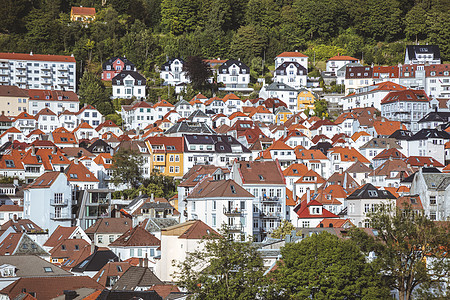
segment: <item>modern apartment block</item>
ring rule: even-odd
[[[24,89],[35,89],[76,91],[76,62],[74,56],[46,55],[34,54],[31,52],[30,54],[16,53],[0,53],[0,85],[14,85]]]

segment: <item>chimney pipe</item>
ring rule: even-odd
[[[32,153],[31,153],[34,157],[36,154],[36,150],[35,145],[32,145]]]
[[[139,258],[139,267],[143,267],[143,258]]]
[[[147,268],[148,268],[148,253],[145,254],[144,263],[144,267]]]
[[[91,249],[90,253],[93,254],[95,251],[95,245],[94,241],[91,241]]]
[[[339,174],[343,174],[343,169],[341,166],[339,169]]]
[[[310,187],[309,189],[309,186],[306,190],[307,198],[307,203],[309,203],[311,199]]]

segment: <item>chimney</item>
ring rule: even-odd
[[[309,203],[311,199],[311,197],[310,188],[307,188],[306,191],[307,203]]]
[[[75,158],[74,161],[75,164],[78,164],[79,162],[78,158]]]
[[[139,258],[139,267],[143,267],[143,258]]]
[[[146,252],[144,260],[144,267],[147,268],[148,268],[148,255]]]
[[[32,145],[32,150],[31,155],[35,156],[36,154],[36,150],[35,145]]]
[[[95,251],[95,245],[94,241],[91,241],[91,249],[90,253],[93,254]]]
[[[341,166],[339,169],[339,174],[343,174],[343,169]]]
[[[57,146],[54,146],[53,149],[52,154],[56,155],[57,153]]]
[[[297,203],[296,198],[296,184],[294,181],[293,185],[292,194],[293,200],[296,204]]]
[[[76,291],[72,290],[64,290],[64,295],[65,295],[64,299],[67,300],[71,300],[75,299],[78,295]]]

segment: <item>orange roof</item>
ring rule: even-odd
[[[286,205],[289,206],[294,206],[296,205],[298,200],[299,200],[299,198],[297,195],[296,198],[297,198],[296,201],[294,201],[293,196],[293,192],[287,188],[286,189]]]
[[[294,52],[284,52],[278,55],[277,57],[308,57],[308,56],[302,53],[296,51]]]
[[[73,56],[51,55],[31,54],[17,53],[0,53],[0,59],[11,60],[30,60],[41,61],[62,62],[71,62],[75,63],[76,62],[74,57]]]
[[[32,100],[41,100],[50,102],[51,101],[60,101],[79,102],[79,98],[78,98],[77,94],[71,91],[51,90],[28,89],[29,99]]]
[[[12,169],[17,169],[24,170],[24,167],[21,160],[22,158],[22,154],[25,153],[21,150],[12,149],[11,151],[7,152],[3,155],[1,156],[0,161],[0,168],[1,170]],[[9,161],[7,166],[6,162],[7,161],[7,159]]]
[[[15,117],[13,121],[15,121],[19,119],[31,119],[35,120],[34,116],[33,116],[26,112],[24,112],[20,113],[17,117]]]
[[[223,97],[223,101],[226,102],[229,100],[241,100],[240,98],[233,93],[230,93],[228,94]]]
[[[71,13],[75,15],[83,15],[94,16],[96,15],[96,11],[95,8],[91,7],[72,7],[71,9]]]
[[[237,117],[248,117],[247,115],[240,111],[235,111],[237,112],[232,113],[228,118],[231,120]]]
[[[74,161],[70,163],[70,164],[66,169],[65,171],[64,171],[69,181],[84,182],[99,182],[99,181],[92,172],[91,172],[81,163],[75,163]]]
[[[166,100],[162,100],[158,102],[153,105],[154,108],[159,107],[175,107]]]
[[[355,141],[361,137],[362,136],[371,136],[370,134],[364,131],[357,131],[359,132],[355,132],[352,136],[351,138],[354,142]]]
[[[304,149],[304,147],[300,145],[295,148],[296,159],[311,160],[326,160],[328,159],[320,150],[316,149],[309,149],[311,150]]]
[[[316,183],[321,184],[325,182],[325,180],[316,172],[312,170],[309,170],[301,176],[296,182],[297,183]],[[305,177],[311,177],[316,178],[313,180],[305,180]]]
[[[353,161],[357,160],[363,163],[370,163],[368,159],[364,157],[361,153],[354,148],[334,147],[330,149],[329,148],[329,153],[333,153],[340,154],[340,157],[341,161]]]
[[[112,167],[112,155],[109,153],[101,153],[96,156],[98,157],[95,157],[94,162],[99,165],[103,165],[104,167],[108,169]],[[109,161],[109,163],[106,162],[107,158]]]
[[[399,121],[391,121],[383,119],[380,121],[376,120],[375,122],[374,120],[373,126],[378,135],[389,136],[399,129],[406,130],[406,126]]]
[[[445,166],[442,171],[444,173],[450,173],[450,164],[449,164]]]
[[[77,140],[74,134],[63,127],[59,127],[52,132],[53,141],[56,143],[61,144],[77,144]]]
[[[347,56],[338,56],[340,55],[332,57],[326,61],[333,61],[331,60],[338,61],[354,61],[352,60],[358,61],[358,59],[353,57]]]
[[[82,113],[83,112],[88,109],[95,110],[97,111],[97,109],[91,105],[89,104],[86,105],[79,110],[76,114],[78,115]]]
[[[334,219],[324,218],[319,224],[317,227],[317,228],[321,227],[328,227],[341,228],[345,225],[350,225],[351,227],[355,227],[355,225],[348,219]],[[322,226],[321,225],[322,223]]]
[[[267,149],[270,150],[293,150],[293,148],[284,143],[281,139],[276,141]]]
[[[207,97],[200,93],[198,93],[198,94],[194,96],[191,100],[205,99],[209,99]]]
[[[296,163],[292,164],[282,172],[285,177],[288,176],[297,176],[299,177],[306,173],[308,170],[307,166],[301,163]]]
[[[107,127],[120,127],[118,126],[114,123],[114,122],[110,120],[106,120],[106,121],[102,123],[96,128],[95,129],[96,131],[100,131],[102,128]]]
[[[71,132],[75,132],[79,130],[77,129],[92,129],[94,128],[87,123],[88,122],[84,122],[80,124]]]
[[[68,165],[70,162],[61,151],[59,148],[54,149],[36,148],[34,155],[32,149],[28,150],[26,154],[22,157],[22,163],[28,165],[43,165],[45,170],[54,170],[53,165]]]
[[[249,117],[251,117],[258,113],[268,114],[272,114],[271,113],[266,107],[260,105],[260,106],[257,107],[253,109],[253,110],[249,115]]]

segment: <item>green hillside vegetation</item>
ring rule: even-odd
[[[125,56],[132,61],[148,80],[149,87],[156,87],[148,93],[151,99],[161,96],[172,98],[174,92],[162,87],[157,71],[159,67],[167,58],[197,56],[204,58],[231,58],[240,59],[252,68],[252,83],[256,82],[255,76],[267,74],[275,56],[284,51],[298,50],[308,55],[319,67],[323,68],[323,61],[337,54],[348,55],[363,59],[364,64],[397,64],[403,61],[405,45],[418,42],[439,45],[444,60],[450,60],[450,0],[362,0],[358,1],[342,0],[121,0],[4,0],[0,8],[0,52],[31,52],[45,54],[74,54],[78,64],[77,77],[79,81],[87,67],[92,73],[99,73],[103,61],[114,56]],[[70,22],[70,6],[96,7],[97,20],[87,25],[79,22]],[[262,66],[252,61],[256,58],[265,60],[265,70],[254,70]]]

